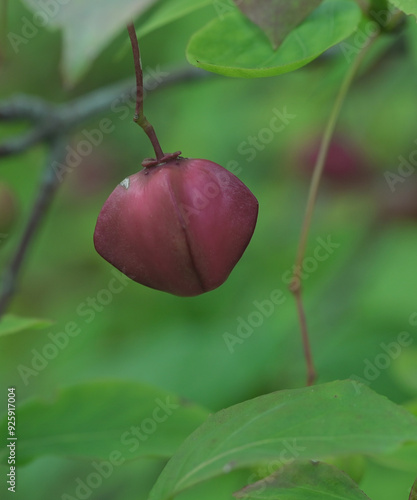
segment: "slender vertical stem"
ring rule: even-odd
[[[135,118],[138,117],[143,116],[143,74],[141,58],[140,51],[137,38],[136,31],[133,24],[129,23],[127,27],[131,43],[135,69],[137,97],[136,101]]]
[[[135,67],[137,94],[136,107],[134,121],[140,125],[148,136],[152,144],[158,161],[162,160],[164,154],[161,147],[153,126],[148,121],[144,115],[143,110],[143,96],[144,92],[143,81],[143,72],[139,47],[135,29],[133,23],[129,23],[127,27],[131,43]]]
[[[315,164],[306,207],[295,263],[295,269],[292,281],[289,287],[295,298],[297,307],[304,351],[307,368],[307,385],[312,385],[316,378],[316,372],[315,370],[302,298],[301,275],[301,271],[306,249],[309,234],[320,183],[330,144],[341,109],[349,89],[360,66],[368,50],[372,44],[378,37],[379,32],[370,37],[349,68],[340,88],[327,123],[324,132],[317,159]]]
[[[302,299],[301,290],[300,288],[299,292],[293,292],[294,294],[299,319],[302,338],[302,342],[307,368],[307,386],[313,385],[316,378],[316,372],[314,367],[314,363],[308,334],[307,322]]]
[[[67,152],[65,148],[67,142],[65,137],[61,137],[54,140],[51,145],[51,149],[40,187],[21,238],[10,263],[6,268],[2,277],[0,293],[0,318],[4,314],[15,291],[16,286],[23,263],[38,230],[45,216],[57,190],[61,182],[54,169],[54,161],[63,162]]]

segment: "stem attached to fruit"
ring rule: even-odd
[[[317,199],[318,191],[330,144],[341,109],[349,89],[360,66],[369,48],[378,37],[380,33],[379,31],[368,38],[366,42],[348,70],[342,83],[324,132],[317,160],[314,169],[308,197],[306,209],[299,242],[295,264],[295,271],[289,287],[295,298],[298,312],[303,345],[307,368],[307,385],[312,385],[316,378],[316,372],[314,366],[305,313],[302,300],[301,273],[303,263],[315,205]]]
[[[148,121],[144,115],[143,108],[143,97],[144,93],[143,80],[143,72],[139,47],[135,29],[133,23],[129,23],[127,27],[132,47],[135,69],[136,78],[137,98],[134,120],[145,132],[148,136],[153,146],[156,156],[156,160],[159,162],[163,161],[164,155],[155,131],[152,125]]]

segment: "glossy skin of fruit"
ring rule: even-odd
[[[194,296],[215,289],[225,281],[245,250],[253,234],[258,214],[258,203],[255,197],[239,179],[221,166],[208,160],[177,158],[165,163],[144,169],[126,179],[116,187],[105,203],[99,215],[94,235],[95,248],[102,257],[132,279],[146,286],[180,296]]]

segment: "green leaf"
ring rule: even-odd
[[[270,461],[286,462],[295,459],[316,459],[357,453],[374,454],[393,451],[403,443],[412,440],[417,441],[417,419],[407,411],[375,393],[367,387],[350,381],[337,381],[310,388],[282,391],[259,397],[231,407],[213,415],[186,440],[164,469],[150,495],[150,500],[165,500],[203,481],[214,478],[235,469],[255,466]]]
[[[212,4],[212,0],[166,0],[163,2],[158,2],[144,13],[135,24],[137,35],[139,40],[151,32],[160,28],[197,10]],[[130,40],[127,37],[125,43],[119,53],[123,54],[131,50]]]
[[[159,2],[143,15],[137,24],[137,32],[138,36],[142,37],[149,33],[193,12],[194,11],[212,4],[212,0],[166,0],[163,2]]]
[[[417,443],[407,443],[403,445],[403,446],[391,453],[380,455],[373,457],[373,461],[383,466],[392,470],[393,469],[404,471],[417,471]]]
[[[244,498],[248,500],[327,500],[364,500],[369,499],[351,478],[334,466],[315,461],[297,461],[284,466],[272,475],[244,488],[234,495],[237,498]]]
[[[205,420],[208,414],[206,410],[183,401],[177,396],[162,390],[153,388],[134,382],[112,381],[102,381],[83,384],[61,390],[52,401],[35,399],[22,404],[17,408],[19,464],[43,455],[86,457],[109,459],[110,453],[119,454],[124,460],[147,456],[168,458],[173,454],[183,440]],[[4,446],[0,452],[0,463],[6,463],[6,450]],[[7,427],[7,416],[0,424],[0,429]]]
[[[333,457],[326,458],[325,462],[341,470],[351,478],[354,482],[359,484],[363,478],[366,472],[367,466],[367,459],[362,455],[357,454],[355,455],[345,455]]]
[[[408,15],[413,15],[417,18],[417,4],[416,0],[390,0],[391,3]]]
[[[0,321],[0,337],[3,336],[19,333],[31,329],[40,329],[45,328],[51,325],[52,323],[51,321],[47,320],[32,318],[24,318],[9,314],[3,316]]]
[[[417,500],[417,478],[415,482],[410,493],[409,500]]]
[[[292,71],[306,65],[328,49],[351,35],[356,29],[361,18],[361,10],[357,4],[349,0],[325,0],[308,18],[288,35],[277,51],[273,49],[261,30],[242,15],[239,11],[231,12],[220,18],[215,19],[192,36],[187,49],[187,59],[191,64],[209,71],[227,76],[249,78],[272,76]]]
[[[49,2],[49,10],[45,6],[44,0],[24,0],[27,6],[32,10],[48,20],[48,26],[63,29],[63,55],[62,68],[65,81],[70,85],[74,85],[86,72],[92,62],[106,46],[128,22],[141,14],[158,0],[155,0],[109,0],[72,0],[62,5],[58,2]]]
[[[271,41],[274,51],[278,48],[289,33],[303,21],[321,4],[323,0],[233,0],[239,8],[248,18],[262,29]]]

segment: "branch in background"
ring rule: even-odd
[[[7,16],[8,8],[8,0],[0,0],[0,65],[6,58],[7,36],[8,20]]]
[[[89,119],[102,113],[109,112],[113,103],[134,102],[136,93],[131,91],[137,88],[133,78],[125,81],[97,90],[64,104],[52,104],[40,98],[28,96],[17,96],[0,104],[0,121],[10,121],[25,120],[30,121],[33,125],[29,132],[0,144],[0,158],[22,153],[37,144],[45,142],[49,145],[50,150],[37,195],[21,238],[9,264],[3,274],[0,292],[0,318],[5,312],[16,290],[21,270],[35,236],[40,227],[58,189],[62,179],[57,176],[53,166],[57,163],[65,163],[70,133]],[[173,84],[201,79],[206,77],[207,73],[196,68],[189,67],[173,71],[158,85],[157,90]]]
[[[52,104],[38,97],[22,95],[16,95],[4,102],[0,103],[0,121],[3,121],[25,119],[29,120],[33,122],[39,121],[46,116],[50,114],[53,108]]]
[[[64,104],[54,104],[33,96],[18,95],[7,101],[0,104],[0,121],[27,120],[33,122],[33,127],[29,132],[0,144],[0,157],[21,153],[39,143],[47,141],[58,135],[67,134],[92,117],[111,111],[112,104],[116,102],[120,103],[135,102],[135,94],[136,84],[134,79],[129,79],[94,91]],[[174,84],[207,78],[208,73],[193,66],[173,71],[166,76],[152,92]]]
[[[129,79],[107,87],[99,89],[74,100],[68,104],[64,105],[65,112],[61,110],[61,117],[75,124],[79,123],[79,117],[82,116],[84,121],[93,116],[109,111],[113,102],[125,103],[130,101],[136,103],[136,82],[134,78]],[[166,74],[154,89],[147,91],[151,94],[158,90],[180,83],[186,83],[205,79],[213,77],[214,75],[195,67],[189,66],[172,70],[167,69]]]
[[[66,148],[68,140],[65,136],[59,136],[51,143],[51,147],[36,199],[31,209],[29,218],[23,232],[22,236],[10,263],[3,275],[2,287],[0,291],[0,317],[4,314],[16,289],[16,284],[23,264],[35,235],[41,224],[53,200],[55,194],[60,184],[60,180],[56,174],[53,167],[55,161],[65,161],[65,157],[67,153]]]

